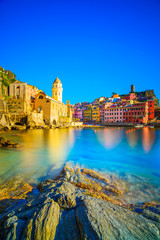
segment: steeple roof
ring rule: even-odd
[[[54,82],[55,83],[57,83],[62,84],[59,78],[57,77]]]

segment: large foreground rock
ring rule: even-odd
[[[141,240],[160,239],[159,230],[160,232],[160,207],[156,205],[152,205],[146,204],[146,206],[123,205],[118,196],[122,195],[122,189],[116,188],[116,184],[110,182],[110,181],[91,171],[85,170],[75,172],[74,170],[64,169],[60,177],[55,180],[49,180],[42,183],[38,186],[40,194],[36,196],[28,193],[27,202],[20,202],[14,206],[8,208],[1,212],[0,221],[0,239],[22,239],[47,240],[51,239],[62,240],[69,239],[73,240],[82,239],[115,239],[119,240],[124,239],[128,240],[137,239]],[[109,191],[101,195],[99,194],[108,186]],[[94,181],[95,185],[91,185]]]

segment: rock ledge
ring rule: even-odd
[[[30,192],[24,200],[13,199],[1,212],[0,217],[0,239],[33,239],[37,240],[42,239],[47,240],[52,239],[61,240],[69,239],[73,240],[82,239],[114,239],[121,240],[138,239],[140,240],[145,239],[152,240],[160,239],[159,230],[160,232],[160,206],[152,203],[147,203],[140,205],[128,205],[123,200],[123,195],[126,191],[127,185],[118,183],[115,179],[107,179],[95,172],[87,169],[73,169],[66,166],[61,173],[56,179],[43,182],[38,185],[40,193],[36,195]]]

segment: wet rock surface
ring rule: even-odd
[[[34,194],[30,190],[24,199],[9,199],[13,203],[1,209],[0,214],[0,239],[46,239],[44,240],[53,239],[59,240],[68,239],[121,239],[154,239],[152,240],[160,239],[160,206],[152,203],[147,203],[139,205],[128,204],[124,201],[123,197],[128,186],[124,182],[118,183],[116,178],[107,179],[95,172],[87,169],[74,169],[65,167],[60,175],[55,180],[48,180],[39,184],[37,187],[40,192],[39,194]],[[5,199],[2,200],[4,205]]]
[[[22,146],[19,144],[14,142],[7,139],[3,137],[0,137],[0,147],[9,148],[19,148]]]
[[[11,179],[0,185],[0,200],[11,199],[25,199],[28,193],[32,191],[33,187],[27,183],[22,181],[21,178],[17,177],[12,179]]]

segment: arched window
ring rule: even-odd
[[[39,114],[42,110],[42,107],[40,107],[42,106],[38,107],[38,112]]]
[[[45,98],[41,95],[40,94],[39,99],[42,99]]]
[[[17,86],[16,89],[16,98],[19,99],[20,97],[20,86]]]

